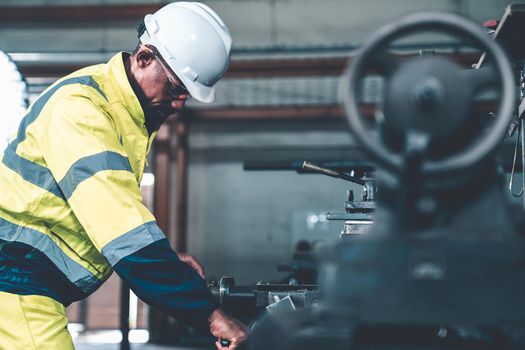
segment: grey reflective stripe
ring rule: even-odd
[[[39,164],[35,163],[16,154],[13,148],[9,145],[4,152],[3,163],[9,168],[20,175],[24,180],[44,189],[65,200],[65,198],[57,183],[53,177],[49,169]]]
[[[106,170],[124,170],[132,172],[131,166],[127,157],[121,155],[115,152],[107,151],[81,158],[72,165],[64,177],[60,180],[59,185],[66,199],[69,199],[79,184],[83,181],[89,178],[98,172]]]
[[[88,270],[65,254],[49,236],[39,231],[12,223],[4,219],[0,218],[0,239],[7,241],[15,241],[21,243],[27,244],[43,253],[67,278],[71,282],[84,292],[89,294],[98,288],[103,282],[94,275]]]
[[[17,137],[12,143],[15,150],[19,143],[25,140],[26,136],[27,127],[36,120],[45,105],[54,93],[63,86],[74,84],[86,85],[92,87],[96,90],[107,100],[105,95],[96,81],[90,76],[80,76],[66,79],[53,86],[36,100],[31,108],[22,120],[19,127]]]
[[[123,258],[134,253],[144,247],[152,243],[161,239],[166,238],[164,234],[155,221],[151,221],[136,228],[118,237],[103,247],[102,252],[112,267]]]
[[[106,96],[97,83],[91,76],[83,76],[65,79],[53,86],[36,100],[21,122],[18,131],[17,138],[9,144],[4,154],[3,163],[12,170],[18,173],[23,179],[36,185],[50,192],[59,197],[64,198],[58,186],[51,173],[47,168],[22,157],[16,153],[17,145],[25,140],[28,126],[35,121],[50,98],[57,90],[66,85],[75,84],[80,84],[90,86],[96,90],[107,100]]]

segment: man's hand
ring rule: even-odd
[[[211,334],[219,339],[227,340],[231,343],[227,348],[221,345],[219,340],[215,344],[218,350],[233,350],[238,349],[239,345],[247,339],[247,334],[246,327],[239,321],[227,315],[219,309],[216,309],[210,316],[208,319],[210,327]]]
[[[203,266],[199,263],[195,257],[189,254],[185,253],[177,253],[178,258],[183,262],[189,265],[204,279],[205,279],[205,275]]]

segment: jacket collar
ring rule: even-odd
[[[145,122],[145,118],[143,109],[135,93],[132,88],[126,73],[124,64],[124,60],[129,58],[129,54],[124,52],[119,52],[110,59],[107,64],[110,72],[113,76],[115,83],[112,90],[115,92],[117,101],[122,103],[139,126],[142,127]]]

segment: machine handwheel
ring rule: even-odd
[[[516,94],[512,68],[505,54],[498,44],[488,37],[478,24],[460,15],[444,12],[417,12],[408,15],[379,29],[365,45],[346,70],[341,80],[340,91],[343,101],[347,120],[356,138],[361,144],[380,165],[394,171],[401,171],[403,164],[403,153],[394,150],[378,137],[371,137],[371,133],[366,128],[360,111],[358,94],[361,83],[372,61],[381,70],[386,80],[385,99],[382,111],[386,119],[400,128],[430,139],[452,133],[466,120],[476,93],[484,87],[496,85],[501,92],[498,98],[497,118],[488,132],[479,132],[465,148],[458,149],[444,157],[424,160],[421,169],[422,175],[441,175],[445,173],[467,169],[483,159],[500,143],[514,114]],[[436,31],[467,39],[483,51],[488,59],[482,68],[465,70],[455,63],[438,56],[424,57],[402,61],[385,51],[389,44],[410,34],[419,33],[425,31]],[[405,137],[412,137],[406,133]]]

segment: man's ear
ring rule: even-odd
[[[145,68],[151,64],[155,58],[153,52],[152,52],[148,49],[144,47],[139,50],[136,55],[135,59],[137,63],[137,65],[141,68]]]

